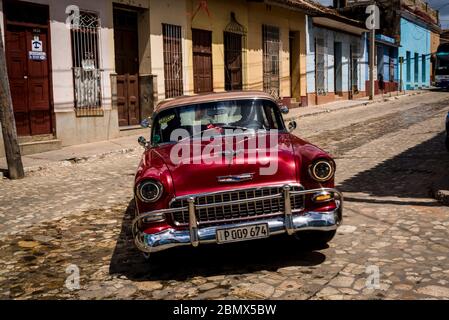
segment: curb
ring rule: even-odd
[[[397,96],[388,97],[383,99],[383,101],[381,100],[368,101],[362,102],[352,105],[339,107],[339,108],[323,110],[303,115],[299,115],[291,117],[284,119],[286,123],[287,122],[299,120],[300,118],[304,118],[316,116],[327,113],[332,113],[340,111],[363,106],[367,106],[373,104],[382,103],[401,99],[401,98],[419,95],[428,93],[425,91],[418,91],[420,92],[416,92],[404,94]]]
[[[446,190],[448,186],[447,179],[442,179],[441,181],[436,183],[432,185],[431,190],[430,192],[432,197],[442,204],[442,205],[449,206],[449,190]]]
[[[89,162],[98,159],[102,159],[111,156],[119,154],[126,154],[131,153],[138,149],[138,146],[133,148],[126,148],[103,153],[90,156],[69,158],[68,159],[55,161],[44,165],[27,167],[24,168],[25,174],[29,174],[34,173],[48,169],[71,166],[74,165]]]

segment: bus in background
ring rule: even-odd
[[[449,43],[445,43],[440,45],[436,54],[436,60],[435,81],[435,85],[436,87],[449,89]]]

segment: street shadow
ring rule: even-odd
[[[444,145],[445,133],[442,133],[414,147],[409,149],[395,157],[384,161],[371,169],[362,172],[349,179],[342,182],[339,187],[344,193],[364,193],[376,197],[394,197],[400,199],[386,199],[385,201],[381,199],[358,199],[354,197],[348,197],[347,200],[357,202],[369,202],[385,204],[411,205],[424,206],[440,206],[437,202],[430,202],[410,201],[411,198],[420,199],[432,198],[432,187],[442,179],[449,176],[449,154]],[[399,198],[408,198],[403,200]],[[412,135],[409,139],[413,139]]]
[[[321,248],[307,248],[294,238],[285,236],[278,236],[263,240],[223,245],[201,245],[197,249],[189,246],[174,248],[158,253],[152,254],[148,260],[134,246],[131,228],[134,206],[134,201],[131,201],[124,215],[122,227],[111,261],[109,271],[111,275],[120,275],[135,281],[162,280],[174,280],[181,281],[198,276],[206,277],[233,274],[244,274],[263,270],[274,271],[280,268],[292,266],[314,266],[319,265],[325,261],[326,257],[323,253],[314,250],[326,249],[328,246]]]

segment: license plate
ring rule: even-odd
[[[251,225],[233,228],[225,229],[221,229],[216,231],[217,241],[220,244],[232,242],[235,242],[251,240],[265,238],[269,237],[269,231],[268,224],[257,224],[255,225]]]

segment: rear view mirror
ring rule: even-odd
[[[287,106],[283,105],[281,107],[280,105],[280,110],[282,114],[288,114],[289,112],[289,108]]]
[[[288,131],[291,132],[292,132],[297,129],[297,122],[295,121],[291,121],[288,125]]]
[[[138,141],[139,145],[140,145],[145,148],[146,148],[147,144],[147,140],[143,137],[142,136],[138,138]]]

